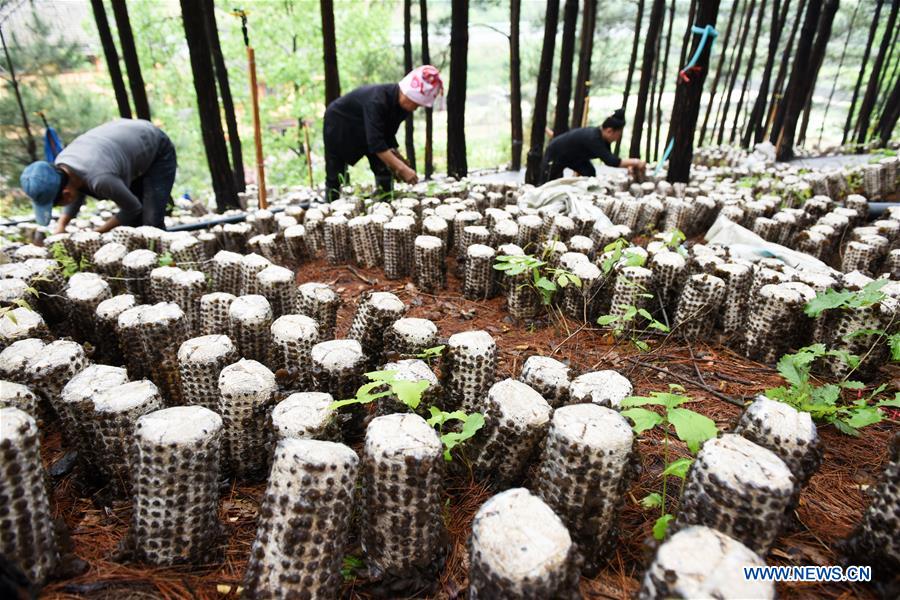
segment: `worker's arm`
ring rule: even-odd
[[[376,155],[391,171],[395,173],[405,182],[411,184],[416,184],[418,180],[416,172],[405,164],[391,149],[376,153]]]
[[[143,211],[143,206],[141,202],[131,191],[124,181],[117,177],[109,176],[97,181],[93,187],[99,197],[106,198],[114,201],[119,206],[119,212],[96,230],[102,233],[108,231],[121,224],[138,221]]]
[[[634,168],[643,169],[646,165],[645,161],[638,158],[626,158],[621,160],[619,166],[622,168]]]

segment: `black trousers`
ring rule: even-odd
[[[328,136],[325,136],[326,183],[326,201],[331,202],[340,197],[340,186],[349,184],[348,162],[337,154],[329,144]],[[382,193],[390,193],[393,188],[393,176],[389,168],[377,155],[370,154],[366,156],[374,176],[377,189]]]
[[[579,175],[591,177],[597,174],[591,162],[587,158],[573,162],[559,160],[553,153],[548,151],[544,155],[539,176],[539,186],[549,181],[561,178],[565,168],[569,168],[577,172]]]

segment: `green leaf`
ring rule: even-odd
[[[841,387],[845,389],[860,390],[865,388],[865,384],[861,382],[852,380],[839,383]]]
[[[654,320],[649,325],[650,328],[656,329],[665,333],[668,333],[670,330],[670,328],[664,324],[658,321]]]
[[[877,406],[882,407],[887,407],[900,408],[900,393],[895,393],[894,398],[881,400],[877,404]]]
[[[660,507],[662,504],[662,496],[658,493],[654,492],[649,494],[640,500],[640,503],[643,508],[648,509]]]
[[[570,273],[569,272],[568,276],[572,283],[578,288],[582,288],[582,283],[581,279],[577,275]]]
[[[668,514],[663,515],[656,520],[652,529],[654,538],[661,541],[665,538],[668,530],[669,524],[674,518],[673,514]]]
[[[716,436],[718,431],[714,421],[705,416],[685,408],[673,408],[668,411],[668,420],[674,426],[677,436],[687,444],[692,453],[696,453],[702,443]]]
[[[419,406],[424,392],[429,386],[429,382],[424,380],[416,381],[410,381],[396,380],[391,383],[391,388],[398,400],[410,408],[414,410]]]
[[[867,407],[852,409],[850,416],[846,421],[849,426],[858,429],[874,424],[878,423],[882,420],[883,416],[881,412],[877,407]]]
[[[554,291],[558,288],[553,282],[545,277],[541,277],[536,281],[536,286],[541,289],[549,291]]]
[[[398,371],[392,370],[385,370],[381,371],[376,371],[365,373],[365,375],[370,381],[384,383],[390,383],[398,375]]]
[[[841,307],[851,298],[853,292],[845,291],[838,291],[830,289],[819,293],[805,305],[804,311],[807,316],[815,318],[825,311]]]
[[[474,436],[484,425],[485,421],[482,413],[472,413],[464,417],[464,423],[460,432],[449,432],[439,436],[444,446],[444,458],[447,462],[452,460],[451,452],[458,445]]]
[[[823,407],[834,406],[840,397],[840,386],[833,384],[827,384],[822,386],[817,387],[812,390],[811,397],[814,404],[821,404]]]
[[[649,352],[650,348],[649,344],[648,344],[642,340],[636,338],[632,339],[632,343],[640,350],[643,352]]]
[[[622,415],[628,418],[634,423],[633,428],[634,432],[638,434],[650,429],[663,422],[663,417],[657,413],[643,408],[631,408],[626,410],[620,411]]]
[[[609,314],[601,316],[597,319],[597,323],[602,326],[605,326],[617,321],[620,317],[616,315]]]
[[[568,284],[569,282],[569,278],[564,274],[560,274],[557,279],[557,283],[561,288],[565,288]]]
[[[668,464],[663,471],[662,475],[672,475],[683,479],[685,478],[690,467],[694,460],[690,458],[681,458]]]
[[[624,314],[622,316],[623,321],[632,321],[637,314],[637,308],[632,305],[627,306]]]
[[[621,401],[620,406],[625,408],[652,405],[664,406],[666,404],[657,397],[658,392],[654,392],[649,396],[630,396],[625,398]]]
[[[842,433],[856,437],[860,435],[858,430],[852,427],[842,420],[837,418],[830,420],[830,422]]]

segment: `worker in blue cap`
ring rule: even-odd
[[[90,130],[77,138],[58,155],[53,163],[38,161],[31,164],[23,171],[20,181],[21,187],[31,199],[37,223],[43,226],[49,225],[53,205],[64,207],[54,232],[62,233],[70,220],[77,215],[84,201],[85,195],[114,201],[119,206],[119,212],[97,228],[97,232],[106,232],[119,225],[147,225],[163,229],[166,208],[170,201],[177,165],[176,153],[171,141],[164,132],[146,120],[118,119]]]

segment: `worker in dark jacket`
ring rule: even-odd
[[[176,152],[168,136],[147,120],[118,119],[90,130],[77,138],[58,155],[53,164],[43,161],[34,162],[23,171],[20,181],[22,188],[31,199],[38,224],[45,226],[49,224],[53,205],[64,206],[55,231],[61,233],[72,218],[78,214],[86,194],[95,198],[113,200],[120,210],[96,230],[103,233],[119,225],[164,227],[165,209],[170,200],[177,166]]]
[[[622,159],[612,153],[611,144],[620,140],[626,123],[624,109],[618,109],[610,116],[604,120],[600,127],[588,127],[574,129],[554,137],[548,145],[542,163],[540,184],[562,177],[564,168],[569,168],[581,176],[595,176],[596,172],[590,160],[599,157],[607,166],[641,170],[645,169],[645,162],[636,158],[628,158]]]
[[[366,156],[374,174],[377,187],[384,192],[391,191],[393,175],[408,183],[417,183],[417,175],[397,151],[398,144],[395,135],[400,125],[419,106],[431,107],[444,88],[439,72],[434,66],[424,65],[412,71],[398,84],[367,85],[359,88],[331,102],[326,110],[324,121],[324,139],[326,166],[326,195],[329,202],[339,196],[341,186],[349,181],[347,168]]]

